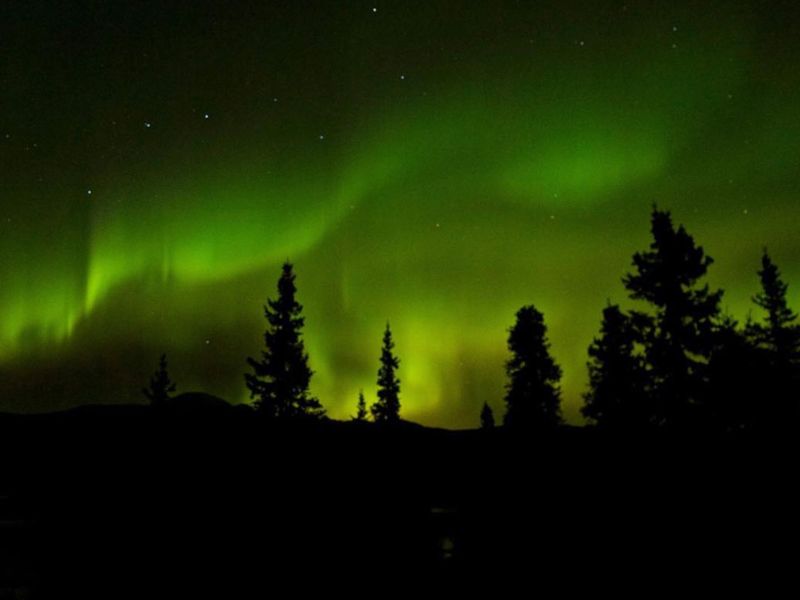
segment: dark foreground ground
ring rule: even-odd
[[[404,588],[453,590],[515,581],[527,597],[532,590],[628,594],[646,598],[668,589],[682,594],[755,584],[761,597],[772,584],[797,588],[800,499],[797,447],[783,439],[701,441],[683,436],[618,437],[571,427],[549,435],[510,436],[502,432],[430,430],[410,424],[388,429],[366,424],[330,422],[282,425],[259,421],[249,410],[220,407],[160,414],[147,407],[86,407],[64,413],[38,416],[0,416],[0,598],[135,597],[303,597],[308,590],[367,592],[381,598]]]

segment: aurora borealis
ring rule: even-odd
[[[354,414],[359,388],[373,399],[382,330],[390,320],[400,362],[402,415],[429,425],[475,427],[483,400],[501,411],[507,331],[519,306],[533,303],[544,313],[555,358],[563,368],[563,414],[576,423],[586,380],[586,353],[607,301],[626,302],[621,282],[634,252],[647,246],[650,206],[668,208],[715,260],[708,283],[725,288],[723,307],[742,320],[751,308],[761,250],[766,244],[790,285],[790,303],[799,307],[800,139],[800,14],[791,2],[180,2],[53,2],[12,0],[0,8],[0,166],[0,410],[43,410],[90,402],[143,401],[139,391],[164,351],[180,391],[201,389],[236,402],[246,400],[245,357],[260,350],[265,299],[273,296],[282,261],[290,258],[297,274],[298,298],[304,307],[313,392],[336,419]]]

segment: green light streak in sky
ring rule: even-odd
[[[525,19],[507,19],[496,33],[491,16],[464,23],[465,31],[432,15],[399,37],[393,28],[330,33],[336,39],[367,39],[370,51],[306,47],[284,30],[270,32],[289,49],[251,47],[242,35],[220,68],[183,80],[184,62],[149,81],[164,97],[124,81],[113,102],[96,93],[81,100],[94,108],[92,133],[105,140],[102,161],[91,143],[55,146],[43,166],[11,152],[22,132],[5,141],[9,180],[3,203],[15,209],[2,240],[0,356],[8,369],[25,371],[27,357],[107,375],[89,392],[64,374],[58,389],[71,400],[134,399],[160,353],[167,350],[181,389],[201,388],[236,401],[245,400],[244,357],[259,351],[264,323],[260,307],[273,290],[281,261],[295,261],[300,300],[305,306],[313,389],[335,418],[352,414],[360,387],[373,396],[381,331],[390,320],[400,356],[404,416],[435,425],[473,426],[484,399],[501,410],[506,333],[519,306],[535,303],[545,314],[556,359],[564,366],[565,415],[576,420],[585,380],[586,353],[606,301],[625,302],[620,279],[633,253],[648,245],[647,218],[652,202],[671,209],[716,260],[711,282],[727,289],[724,303],[738,317],[746,316],[761,247],[767,243],[797,293],[797,199],[800,192],[800,86],[794,37],[775,35],[743,3],[700,12],[693,6],[609,17],[573,7]],[[10,392],[23,407],[38,378],[18,376]],[[41,170],[51,176],[38,187],[32,185]],[[18,112],[24,115],[26,95],[19,91]],[[90,78],[80,71],[69,89]],[[239,55],[252,58],[239,71]],[[214,75],[236,89],[213,83]]]

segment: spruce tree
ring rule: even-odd
[[[157,406],[163,406],[170,398],[170,394],[176,391],[176,384],[170,380],[167,368],[167,361],[166,354],[162,354],[160,358],[158,370],[151,376],[149,383],[149,387],[142,389],[143,394],[149,399],[152,405]]]
[[[364,395],[362,389],[359,393],[357,408],[357,413],[353,420],[363,422],[367,421],[368,413],[367,409]]]
[[[788,306],[787,297],[788,285],[782,280],[779,270],[765,250],[762,257],[762,269],[758,272],[762,290],[754,296],[753,301],[766,312],[763,324],[754,324],[751,329],[759,345],[766,352],[767,364],[761,380],[763,401],[769,405],[769,410],[777,426],[794,424],[796,418],[800,416],[800,406],[798,406],[797,389],[800,384],[800,327],[797,323],[797,316]]]
[[[400,401],[399,403],[400,382],[395,373],[399,366],[399,359],[393,355],[394,344],[389,324],[387,323],[383,338],[383,343],[380,360],[380,365],[377,382],[378,386],[378,398],[371,408],[372,415],[376,422],[399,422]]]
[[[714,427],[722,432],[731,433],[743,431],[762,430],[775,416],[768,402],[764,401],[764,382],[760,379],[769,372],[768,353],[759,347],[753,323],[749,322],[741,329],[733,318],[726,315],[716,323],[714,336],[715,344],[708,367],[709,389],[709,416]]]
[[[675,229],[669,212],[654,208],[651,217],[652,242],[648,251],[634,254],[633,262],[636,271],[625,276],[623,282],[632,299],[649,302],[652,310],[646,332],[646,358],[657,423],[667,426],[685,426],[698,423],[702,409],[705,380],[705,367],[713,347],[713,328],[715,319],[718,315],[722,291],[710,292],[708,286],[698,285],[713,261],[685,230],[683,226]]]
[[[561,377],[561,369],[550,355],[543,315],[534,306],[525,306],[517,312],[515,325],[509,330],[508,347],[512,355],[506,364],[506,372],[509,379],[505,399],[507,410],[503,421],[506,426],[518,428],[539,428],[556,426],[561,422],[559,381]]]
[[[264,310],[268,325],[264,338],[266,347],[259,362],[252,358],[247,359],[254,372],[245,375],[245,380],[258,412],[270,418],[321,417],[325,412],[318,400],[309,394],[309,383],[313,372],[308,365],[308,356],[305,352],[301,332],[305,319],[301,316],[302,306],[295,298],[296,289],[292,264],[287,262],[282,266],[282,273],[278,281],[278,297],[274,300],[268,300]]]
[[[787,298],[788,285],[781,279],[779,270],[772,260],[765,249],[762,256],[762,268],[758,272],[762,290],[753,297],[753,301],[766,312],[764,325],[757,326],[756,330],[760,336],[762,343],[774,356],[776,363],[783,365],[789,365],[797,362],[800,357],[800,329],[797,323],[797,315],[788,307]]]
[[[480,419],[481,429],[485,430],[489,430],[494,429],[495,425],[495,421],[493,412],[490,406],[485,402],[482,408],[480,415]]]
[[[583,415],[602,427],[618,429],[631,429],[647,425],[651,416],[651,409],[647,401],[643,360],[637,350],[638,335],[634,317],[624,314],[617,305],[609,305],[604,309],[600,337],[595,338],[588,351],[590,358],[588,363],[590,390],[584,397],[585,404],[581,411]]]

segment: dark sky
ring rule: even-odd
[[[273,296],[282,261],[292,259],[307,320],[305,339],[314,371],[312,389],[335,418],[354,414],[359,388],[373,398],[382,330],[390,320],[401,362],[403,416],[433,425],[474,426],[484,399],[501,412],[507,331],[519,306],[533,303],[546,315],[554,355],[563,368],[564,415],[576,421],[586,381],[586,353],[607,301],[626,302],[621,280],[635,251],[646,248],[651,205],[670,209],[716,260],[709,281],[726,289],[723,306],[740,319],[750,310],[761,249],[766,244],[787,278],[794,307],[800,278],[800,20],[794,2],[203,2],[48,2],[11,0],[0,5],[0,409],[41,410],[87,402],[144,400],[138,391],[165,351],[180,390],[200,389],[244,402],[245,358],[260,351],[265,298]]]

